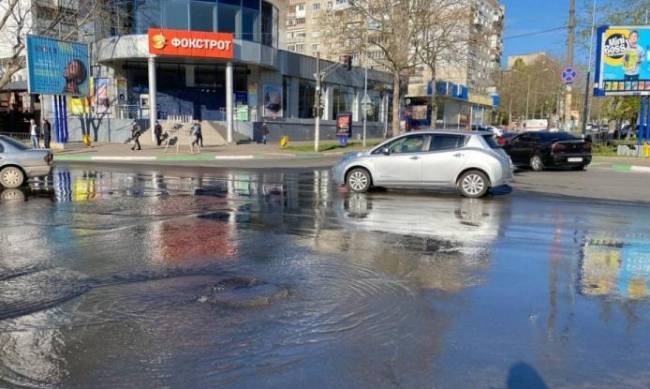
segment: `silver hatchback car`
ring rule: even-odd
[[[7,188],[17,188],[23,185],[28,178],[45,176],[50,173],[53,156],[49,149],[31,149],[19,142],[8,137],[0,135],[0,186]]]
[[[513,166],[509,156],[499,147],[491,133],[485,132],[459,132],[427,130],[407,133],[393,138],[368,151],[348,154],[336,164],[333,169],[335,182],[340,185],[347,185],[352,192],[364,192],[373,187],[421,188],[454,187],[464,196],[474,198],[484,196],[490,188],[507,184],[512,180]]]

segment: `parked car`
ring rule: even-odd
[[[583,170],[586,166],[590,164],[592,158],[590,138],[584,139],[565,132],[536,131],[523,133],[516,136],[502,146],[505,151],[511,158],[514,165],[520,167],[529,167],[535,171],[541,171],[548,167],[562,167],[571,168],[575,170]]]
[[[51,170],[52,154],[49,149],[31,149],[19,142],[8,137],[0,135],[0,186],[7,188],[17,188],[21,186],[30,178],[45,176],[49,174]]]
[[[395,137],[368,151],[348,154],[333,167],[335,183],[346,185],[352,192],[364,192],[373,187],[421,188],[454,187],[465,197],[482,197],[493,187],[501,186],[510,182],[513,168],[510,159],[500,148],[491,133],[483,132],[459,132],[426,130],[406,134]]]
[[[497,143],[501,146],[503,146],[509,142],[519,134],[515,132],[503,132],[502,134],[496,137],[496,139]]]

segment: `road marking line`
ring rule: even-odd
[[[215,156],[214,159],[217,160],[248,160],[253,159],[256,157],[253,155],[241,155],[237,156]]]
[[[93,161],[154,161],[158,158],[155,156],[94,156],[90,158]]]

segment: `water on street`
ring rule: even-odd
[[[647,387],[650,383],[649,363],[650,208],[642,205],[514,192],[471,201],[451,193],[380,192],[356,196],[337,191],[327,170],[274,172],[225,170],[180,171],[146,168],[59,167],[48,184],[34,184],[31,190],[4,190],[0,195],[0,387],[118,388],[122,387],[243,388],[439,388]]]

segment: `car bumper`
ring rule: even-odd
[[[551,159],[551,164],[554,166],[573,166],[590,165],[592,158],[592,154],[564,154],[562,155],[553,155]]]
[[[23,168],[28,178],[32,178],[46,176],[50,174],[52,167],[48,165],[44,165],[40,166],[36,166],[26,167]]]

